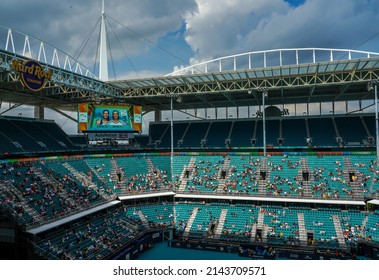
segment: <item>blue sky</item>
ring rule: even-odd
[[[291,6],[296,7],[297,7],[304,3],[306,1],[304,0],[286,0],[286,2],[288,2]]]
[[[379,1],[374,0],[215,0],[105,0],[105,8],[107,16],[109,40],[113,59],[109,66],[109,79],[137,78],[166,75],[178,67],[227,55],[231,55],[254,50],[265,50],[281,48],[314,47],[355,49],[379,52]],[[79,60],[91,69],[99,69],[95,64],[99,25],[97,23],[101,13],[101,0],[49,0],[0,0],[0,24],[41,39],[73,56],[80,52]],[[66,126],[74,127],[68,120],[59,120]],[[5,37],[0,35],[0,49],[4,46]],[[79,48],[88,37],[88,41],[83,51]],[[12,110],[9,114],[18,114],[18,110]],[[87,37],[94,28],[93,36]],[[6,109],[3,104],[0,112]]]

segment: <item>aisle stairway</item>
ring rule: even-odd
[[[147,228],[148,228],[150,227],[148,222],[143,212],[141,211],[143,210],[140,210],[137,212],[141,220],[143,225]]]
[[[3,193],[7,193],[13,197],[14,202],[16,206],[18,203],[22,205],[23,211],[29,215],[31,217],[33,217],[34,221],[39,222],[43,220],[43,218],[37,210],[32,207],[30,207],[27,200],[19,190],[15,187],[10,190],[10,186],[5,184],[0,184],[0,191]]]
[[[218,175],[218,186],[217,191],[218,193],[222,193],[224,192],[223,190],[225,186],[226,179],[229,177],[229,173],[230,159],[231,158],[227,157],[224,160],[224,162],[222,168],[219,170]],[[225,179],[224,179],[221,177],[223,169],[226,172],[225,177]]]
[[[250,236],[252,241],[255,241],[256,237],[257,227],[257,223],[254,223],[253,225],[252,223],[251,234]]]
[[[229,209],[222,209],[219,217],[217,226],[215,232],[215,238],[219,239],[222,232],[226,217],[228,210]]]
[[[257,230],[261,230],[261,238],[262,242],[266,242],[267,240],[267,234],[268,230],[267,226],[264,225],[264,214],[263,212],[259,212],[258,215],[258,222],[256,228]]]
[[[306,246],[307,244],[307,231],[305,226],[304,213],[298,213],[298,221],[299,233],[300,245],[302,246]]]
[[[344,180],[347,182],[349,182],[354,195],[353,196],[354,199],[363,200],[363,195],[360,189],[360,187],[362,183],[362,177],[358,174],[360,174],[354,167],[350,158],[345,157],[344,160],[345,169],[343,171],[344,176]],[[350,182],[350,178],[349,173],[352,173],[356,175],[357,179],[356,181]]]
[[[196,206],[192,211],[192,212],[188,220],[186,227],[184,231],[183,237],[188,237],[190,231],[193,223],[196,217],[198,210],[198,209]]]
[[[124,171],[118,165],[117,161],[112,157],[111,160],[112,169],[110,173],[110,176],[113,182],[116,182],[117,186],[117,188],[121,190],[126,191],[126,177]],[[120,179],[119,177],[117,174],[120,174]]]
[[[91,178],[82,172],[77,171],[76,169],[66,162],[67,163],[62,164],[65,168],[71,172],[76,179],[80,181],[83,185],[84,186],[90,189],[94,189],[103,199],[107,200],[109,199],[109,195],[102,191],[99,191],[99,188],[92,182]]]
[[[304,197],[311,197],[312,195],[312,191],[311,187],[313,182],[314,182],[313,171],[311,170],[309,170],[308,162],[308,158],[302,158],[301,161],[301,167],[298,172],[298,180],[301,180],[303,184],[303,193]],[[307,181],[303,180],[303,172],[308,172],[308,179]]]
[[[42,182],[50,184],[54,189],[55,187],[55,192],[62,184],[62,183],[57,181],[54,177],[49,177],[45,175],[42,171],[37,168],[33,166],[32,168],[31,166],[31,171],[38,177],[42,180]],[[78,207],[79,209],[83,207],[82,206],[69,196],[67,192],[69,190],[65,188],[61,188],[63,189],[59,192],[59,196],[63,197],[67,201],[69,202],[70,207]]]
[[[178,193],[183,193],[185,190],[187,185],[187,181],[191,179],[192,179],[192,175],[193,173],[196,160],[196,158],[192,157],[190,160],[188,165],[184,167],[179,179],[180,180],[180,184],[179,188]],[[185,175],[187,170],[189,172],[189,176],[187,179]]]
[[[258,193],[263,196],[265,196],[267,188],[266,189],[267,179],[271,178],[270,177],[270,169],[268,168],[267,159],[268,158],[262,158],[261,163],[260,169],[257,171],[259,172],[257,178],[259,178],[258,181]],[[261,178],[260,174],[265,171],[266,175],[265,179]]]
[[[93,184],[93,183],[89,177],[83,173],[78,171],[68,163],[66,162],[62,164],[68,171],[70,171],[73,176],[82,183],[83,186],[87,186],[87,187]]]
[[[340,219],[338,215],[333,215],[332,218],[333,218],[333,222],[339,245],[339,248],[345,251],[349,250],[348,249],[347,244],[346,246],[345,240],[344,238],[342,229]]]

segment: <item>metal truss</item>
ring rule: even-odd
[[[21,61],[29,59],[18,55],[9,53],[4,51],[0,51],[0,79],[1,83],[0,87],[1,91],[14,91],[15,95],[22,93],[28,95],[34,95],[36,102],[43,100],[56,100],[57,102],[77,104],[79,102],[100,101],[103,99],[112,99],[120,94],[118,93],[119,89],[111,85],[98,80],[57,67],[46,64],[40,64],[47,70],[51,70],[53,74],[51,81],[47,82],[45,87],[38,95],[29,91],[23,87],[20,81],[19,73],[11,69],[11,64],[14,59]]]
[[[360,100],[364,98],[371,98],[365,87],[367,81],[379,79],[379,56],[375,56],[371,53],[364,53],[365,57],[353,59],[353,55],[349,53],[347,59],[341,60],[328,59],[327,61],[292,64],[267,67],[254,68],[181,75],[118,81],[105,82],[59,67],[41,63],[45,70],[51,70],[53,74],[51,81],[48,81],[44,89],[37,94],[29,91],[19,82],[19,74],[10,68],[13,59],[23,61],[30,58],[6,51],[0,51],[0,100],[17,103],[51,106],[70,105],[74,106],[82,102],[110,103],[114,104],[127,103],[142,105],[146,108],[167,109],[167,94],[176,94],[184,99],[178,109],[190,108],[258,105],[261,101],[258,95],[254,94],[253,99],[246,94],[251,91],[256,92],[259,88],[266,87],[270,93],[266,104],[282,104],[294,102],[321,102],[351,100]],[[330,56],[334,57],[335,53],[331,52]]]
[[[123,81],[123,84],[111,83],[121,87],[124,85],[122,92],[123,97],[160,96],[168,93],[187,94],[207,94],[220,93],[225,94],[242,91],[246,91],[263,87],[267,87],[271,90],[288,89],[307,87],[318,87],[334,85],[342,85],[365,82],[374,79],[378,79],[379,73],[379,57],[374,57],[376,58],[338,61],[294,66],[286,66],[245,70],[240,70],[225,72],[169,77],[136,80],[132,81]]]
[[[5,46],[4,51],[18,55],[27,58],[35,60],[47,65],[53,66],[78,74],[88,77],[96,78],[96,75],[88,68],[77,60],[66,53],[35,37],[13,30],[10,28],[0,25],[0,42],[2,46]]]

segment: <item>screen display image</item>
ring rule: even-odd
[[[121,131],[126,132],[136,132],[140,131],[141,121],[140,106],[126,105],[118,106],[120,105],[104,105],[84,104],[80,104],[79,107],[78,117],[79,127],[79,131],[90,131],[94,132],[99,131],[113,131],[117,132]]]

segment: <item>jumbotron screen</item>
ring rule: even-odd
[[[81,132],[140,132],[142,129],[142,110],[141,106],[127,105],[107,105],[87,104],[83,103],[78,105],[78,131]]]

